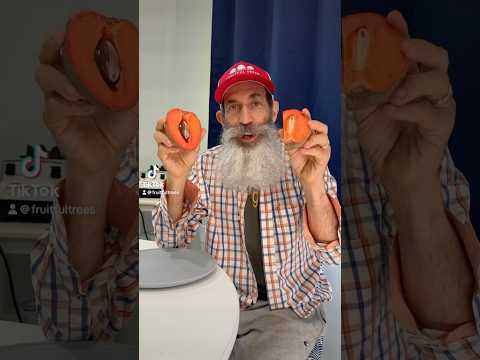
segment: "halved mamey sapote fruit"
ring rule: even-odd
[[[294,109],[289,109],[284,111],[283,112],[283,141],[287,146],[292,147],[298,147],[302,146],[310,135],[311,129],[308,123],[308,116],[301,111]]]
[[[195,150],[200,143],[202,130],[200,121],[195,113],[184,111],[178,108],[174,108],[167,113],[165,127],[167,135],[174,143],[183,149],[188,151]]]
[[[372,13],[360,13],[342,17],[342,32],[343,90],[347,98],[347,106],[350,110],[354,110],[386,102],[393,91],[401,82],[406,75],[409,67],[409,62],[401,50],[401,43],[405,36],[398,30],[388,23],[385,17]]]
[[[114,111],[126,110],[132,107],[138,102],[139,73],[138,66],[139,62],[138,47],[138,31],[134,24],[122,19],[109,18],[95,12],[80,12],[70,18],[66,26],[64,42],[60,51],[66,73],[73,83],[86,98],[105,106]]]

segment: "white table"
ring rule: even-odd
[[[139,206],[142,207],[151,209],[158,204],[159,200],[158,198],[139,198]]]
[[[29,263],[29,257],[36,240],[48,232],[49,224],[45,223],[30,223],[8,222],[2,222],[0,225],[0,244],[7,255],[21,255],[27,259],[26,263]],[[16,317],[10,297],[10,289],[8,285],[8,280],[3,261],[0,260],[0,319],[12,320]],[[17,276],[13,275],[17,294],[17,301],[22,296],[31,292],[30,267],[28,266],[23,270],[17,268]],[[26,322],[36,322],[36,316],[32,317],[32,313],[23,312],[22,316]],[[14,265],[11,262],[10,266]]]
[[[239,304],[237,292],[231,280],[221,268],[217,267],[216,272],[204,279],[188,285],[167,289],[141,289],[139,296],[139,317],[140,325],[139,336],[140,360],[182,360],[186,359],[207,360],[227,360],[235,343],[239,320]],[[140,250],[156,248],[155,242],[140,240]]]
[[[149,214],[150,215],[145,217],[145,220],[148,221],[147,218],[151,219],[151,214],[154,207],[158,205],[160,199],[156,198],[139,198],[139,209],[144,212],[148,212]]]
[[[31,325],[14,322],[0,320],[0,347],[5,346],[19,344],[24,343],[28,343],[45,342],[46,340],[45,336],[44,336],[40,326]]]
[[[137,347],[120,344],[100,342],[80,342],[74,341],[65,343],[48,341],[44,336],[40,326],[27,325],[15,322],[4,321],[0,321],[0,358],[6,355],[6,359],[35,359],[39,358],[44,359],[63,359],[67,360],[82,359],[86,359],[87,353],[90,360],[106,359],[105,354],[111,355],[111,359],[126,360],[134,359],[138,353]]]
[[[19,254],[30,254],[32,248],[36,240],[47,232],[49,228],[49,224],[45,223],[22,223],[14,222],[8,223],[2,222],[0,225],[0,242],[5,252]]]

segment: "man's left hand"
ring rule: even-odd
[[[360,142],[374,170],[381,180],[390,196],[397,194],[412,194],[412,190],[432,189],[432,184],[438,182],[438,172],[454,125],[456,108],[448,75],[448,53],[443,49],[424,40],[407,38],[402,44],[402,50],[407,58],[412,62],[412,68],[403,82],[390,97],[390,102],[372,110],[365,116],[358,114],[357,119]],[[397,10],[388,15],[387,20],[408,38],[408,28],[404,19]]]
[[[326,171],[331,154],[331,149],[328,134],[328,126],[317,120],[312,120],[309,110],[305,108],[301,111],[308,116],[309,121],[309,125],[312,131],[309,137],[302,146],[295,149],[287,150],[292,168],[294,172],[299,178],[302,185],[306,187],[319,186],[317,190],[321,191],[324,187],[324,175]],[[280,136],[282,136],[282,130],[279,130]]]

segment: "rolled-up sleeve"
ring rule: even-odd
[[[389,257],[391,296],[390,300],[393,313],[405,332],[407,345],[409,352],[417,354],[415,358],[426,359],[467,359],[480,358],[480,245],[477,236],[468,216],[469,206],[469,194],[468,183],[464,177],[455,167],[448,151],[442,163],[440,172],[445,210],[449,220],[465,250],[466,259],[471,265],[475,282],[471,302],[474,317],[472,321],[462,324],[450,331],[441,331],[436,329],[420,328],[403,295],[401,276],[398,239],[395,239]]]
[[[472,358],[475,354],[475,358],[480,358],[480,245],[474,230],[470,223],[463,224],[455,219],[450,212],[449,217],[464,245],[469,260],[471,264],[476,281],[471,304],[474,316],[473,321],[462,324],[451,331],[441,331],[433,329],[420,328],[403,295],[401,282],[398,247],[394,245],[390,257],[390,268],[392,292],[392,309],[397,319],[406,333],[407,343],[412,346],[426,359],[457,359]]]
[[[69,261],[67,234],[62,214],[58,211],[58,202],[55,201],[50,230],[45,236],[38,240],[31,253],[32,279],[39,322],[46,337],[51,340],[64,341],[83,340],[109,340],[123,327],[124,323],[130,316],[134,309],[138,292],[138,243],[133,239],[127,242],[119,231],[113,229],[106,234],[105,242],[109,250],[105,253],[103,263],[99,270],[91,277],[82,281],[78,273]],[[120,243],[126,244],[122,247],[117,245]]]
[[[203,168],[202,157],[199,158],[192,168],[191,174],[186,182],[184,190],[184,197],[182,213],[179,219],[173,221],[170,216],[168,210],[166,194],[168,190],[168,185],[165,181],[161,182],[160,198],[159,202],[152,211],[153,226],[155,234],[155,240],[158,246],[165,248],[186,247],[191,243],[195,236],[196,231],[200,225],[202,219],[208,215],[208,198],[207,187],[203,175]]]
[[[312,248],[317,252],[324,263],[332,265],[332,264],[339,265],[341,264],[341,207],[337,195],[337,185],[336,181],[327,168],[324,177],[324,181],[327,195],[334,210],[337,218],[338,227],[337,228],[337,239],[327,242],[323,242],[315,240],[309,228],[307,210],[306,206],[304,207],[303,214],[304,236]]]
[[[76,269],[69,261],[69,241],[62,210],[63,202],[64,179],[57,186],[59,196],[53,200],[49,231],[36,242],[30,255],[33,288],[39,323],[47,339],[60,341],[111,340],[123,328],[135,309],[137,302],[138,292],[138,180],[137,139],[133,139],[122,156],[116,176],[113,180],[108,198],[106,220],[108,227],[104,233],[104,250],[102,264],[90,278],[82,280]]]

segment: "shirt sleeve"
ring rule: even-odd
[[[32,274],[34,292],[39,322],[46,337],[51,340],[65,341],[80,340],[107,340],[112,338],[122,327],[133,311],[138,292],[138,244],[132,240],[122,248],[114,244],[125,243],[125,236],[114,228],[105,235],[106,251],[102,266],[91,278],[81,281],[79,274],[69,261],[67,236],[63,216],[56,207],[48,235],[37,242],[31,254]]]
[[[69,261],[68,252],[68,238],[59,199],[54,199],[52,218],[48,233],[37,241],[30,255],[33,287],[39,323],[46,337],[50,340],[62,341],[109,340],[117,334],[134,311],[138,294],[138,247],[137,226],[138,196],[132,183],[136,183],[131,171],[128,176],[115,180],[110,192],[107,210],[107,223],[110,227],[105,233],[105,250],[101,267],[91,278],[82,281],[78,273]]]
[[[416,352],[427,358],[440,359],[453,359],[476,358],[480,357],[480,244],[474,229],[468,218],[469,204],[468,183],[464,177],[454,166],[451,158],[448,153],[442,164],[441,171],[441,176],[444,204],[450,221],[463,245],[468,258],[465,260],[470,262],[475,280],[475,287],[471,301],[474,317],[473,321],[460,325],[451,331],[441,331],[434,329],[420,328],[417,322],[408,306],[402,290],[398,243],[396,239],[391,250],[389,263],[391,283],[391,306],[397,319],[406,333],[408,344],[414,347]]]
[[[208,196],[207,187],[203,175],[203,158],[199,157],[193,167],[184,189],[184,198],[182,214],[177,221],[173,221],[170,216],[168,211],[166,195],[167,188],[165,180],[161,184],[160,198],[159,202],[152,211],[153,226],[155,235],[155,240],[158,246],[165,248],[186,247],[191,243],[195,236],[196,231],[200,225],[202,219],[208,215]]]
[[[324,177],[324,182],[327,195],[331,203],[337,217],[338,224],[337,235],[337,239],[327,242],[322,242],[315,239],[311,233],[308,223],[307,209],[305,205],[303,213],[304,235],[309,243],[317,252],[324,263],[332,265],[332,264],[341,265],[341,207],[337,195],[337,185],[336,181],[327,168]]]

